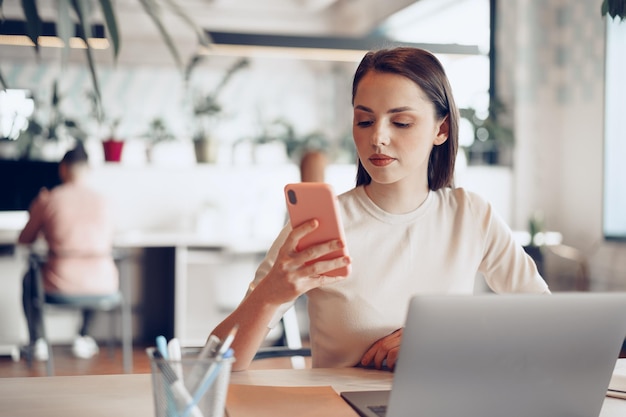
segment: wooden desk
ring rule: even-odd
[[[99,417],[152,417],[154,413],[150,374],[123,375],[70,376],[48,377],[6,378],[0,379],[0,417],[82,417],[86,416]],[[331,385],[337,392],[351,390],[370,390],[387,389],[391,386],[392,374],[387,372],[347,368],[337,369],[270,370],[258,370],[232,373],[231,383],[244,384],[289,386],[308,386]],[[623,417],[626,413],[626,401],[607,397],[599,417]]]

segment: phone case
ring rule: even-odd
[[[345,240],[343,228],[339,214],[337,199],[331,186],[327,183],[311,182],[287,184],[284,189],[287,206],[292,227],[296,227],[309,220],[316,218],[319,222],[319,226],[314,232],[300,240],[297,249],[301,250],[313,245],[337,239]],[[347,266],[342,268],[325,273],[328,276],[348,276],[351,267]],[[347,248],[340,250],[318,259],[330,259],[347,255]]]

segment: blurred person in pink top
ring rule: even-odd
[[[29,219],[18,239],[19,244],[31,244],[37,240],[40,235],[45,239],[48,249],[47,259],[42,271],[44,291],[48,294],[60,294],[70,297],[77,297],[116,293],[119,287],[118,271],[111,255],[114,230],[113,220],[106,199],[86,184],[85,177],[89,167],[87,154],[81,144],[65,154],[59,165],[59,173],[62,184],[50,190],[42,189],[31,205],[29,211]],[[34,282],[35,274],[29,271],[24,278],[24,288],[23,301],[29,329],[30,345],[36,360],[48,360],[47,344],[41,338],[41,313],[33,303],[35,286]],[[88,335],[89,327],[94,314],[93,310],[83,310],[83,322],[73,346],[73,352],[77,357],[88,358],[98,353],[98,347],[93,338]]]

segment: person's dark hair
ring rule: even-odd
[[[74,148],[66,152],[62,159],[59,163],[70,166],[88,163],[88,155],[86,151],[83,146],[80,144]]]
[[[361,61],[355,73],[352,90],[352,101],[353,105],[358,85],[364,76],[371,71],[401,75],[415,82],[425,93],[434,106],[437,117],[441,119],[448,117],[449,123],[449,133],[448,138],[443,144],[434,146],[429,158],[428,171],[428,185],[431,190],[437,190],[443,187],[453,187],[454,168],[458,146],[458,127],[459,115],[445,71],[439,60],[431,53],[422,49],[407,47],[397,48],[368,52]],[[366,185],[371,182],[371,178],[359,159],[356,180],[356,185]]]

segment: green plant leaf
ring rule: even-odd
[[[74,31],[74,25],[70,15],[70,0],[58,0],[57,4],[58,6],[58,20],[56,26],[57,35],[60,37],[64,44],[62,55],[62,61],[64,64],[68,60],[70,49],[70,39]]]
[[[190,59],[187,64],[185,68],[184,76],[184,80],[187,82],[190,80],[192,72],[196,68],[198,64],[204,60],[206,56],[204,55],[194,54]]]
[[[601,9],[602,16],[606,16],[607,14],[613,18],[618,18],[623,22],[626,18],[626,0],[603,0],[602,4]]]
[[[196,23],[177,3],[173,0],[164,0],[168,7],[188,25],[196,34],[199,44],[207,48],[211,48],[212,41],[210,37],[206,31],[196,24]]]
[[[91,32],[91,26],[87,19],[88,0],[72,0],[72,4],[78,18],[82,31],[80,35],[86,46],[85,50],[94,89],[94,93],[99,103],[101,100],[101,96],[98,79],[92,52],[92,48],[89,45],[87,37]]]
[[[9,87],[3,76],[1,70],[0,72],[0,85],[2,86],[2,90],[8,89]]]
[[[120,49],[120,40],[116,16],[115,15],[113,6],[110,0],[100,0],[101,7],[105,20],[107,31],[107,35],[113,47],[114,59],[117,61]]]
[[[140,0],[140,2],[147,13],[161,34],[169,50],[172,55],[179,70],[182,70],[183,66],[181,58],[179,53],[173,40],[166,29],[161,19],[161,11],[157,2],[153,0]]]
[[[34,44],[35,49],[38,54],[39,50],[38,38],[42,31],[42,22],[40,18],[36,2],[36,0],[22,0],[22,7],[26,20],[27,30],[27,34],[31,40]]]
[[[58,80],[53,81],[53,87],[51,99],[51,107],[54,109],[58,108],[58,106],[60,102],[60,97],[58,93]]]

